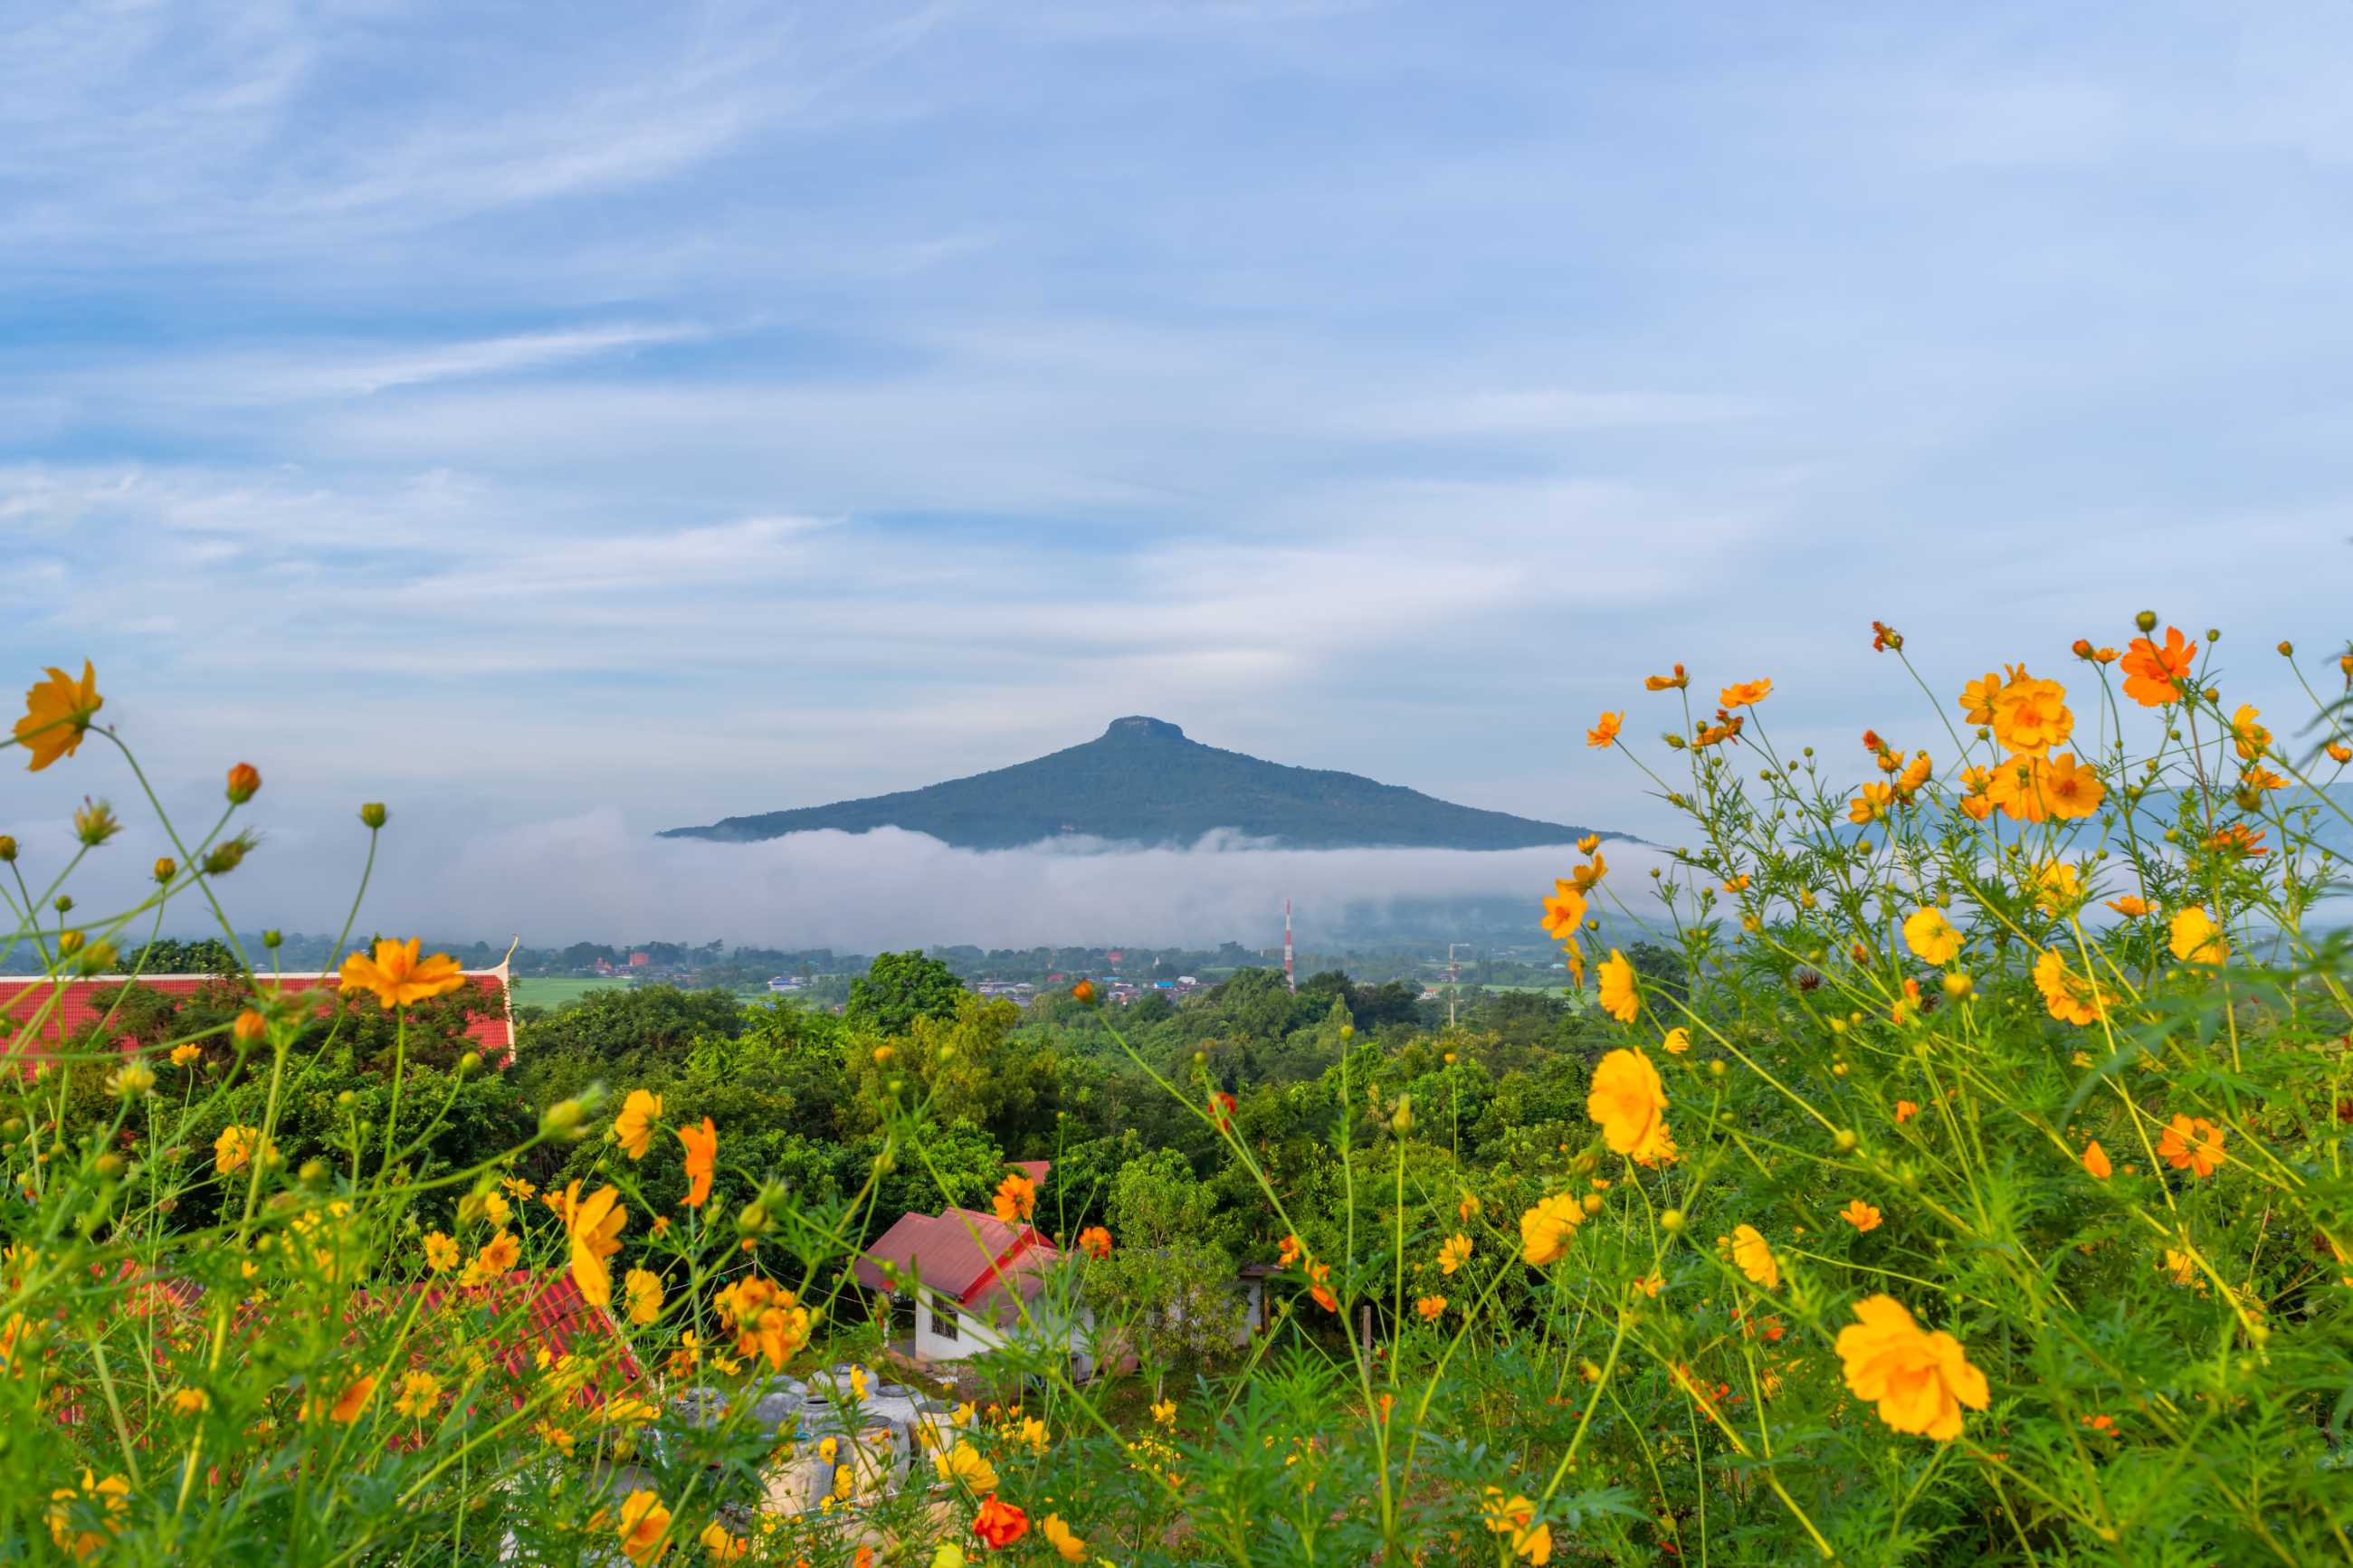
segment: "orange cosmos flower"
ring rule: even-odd
[[[357,1419],[372,1397],[378,1382],[374,1375],[363,1375],[344,1386],[328,1409],[329,1418],[337,1424],[349,1425]]]
[[[2085,1147],[2081,1157],[2081,1163],[2085,1172],[2097,1180],[2105,1181],[2112,1175],[2113,1168],[2110,1160],[2098,1140],[2092,1140]]]
[[[1876,619],[1871,623],[1873,633],[1873,651],[1877,652],[1892,649],[1900,650],[1904,645],[1904,638],[1895,629]]]
[[[2063,1022],[2084,1027],[2104,1016],[2109,998],[2104,989],[2072,972],[2058,950],[2047,949],[2037,959],[2031,975],[2051,1016]]]
[[[1564,963],[1571,976],[1573,986],[1580,990],[1584,984],[1585,966],[1585,956],[1579,942],[1573,935],[1560,938],[1564,950]]]
[[[1419,1298],[1416,1302],[1416,1310],[1419,1317],[1426,1321],[1435,1321],[1442,1314],[1448,1303],[1448,1300],[1444,1295],[1434,1294]]]
[[[1303,1251],[1303,1245],[1295,1235],[1286,1235],[1279,1244],[1278,1267],[1288,1268],[1297,1260]]]
[[[1661,1079],[1645,1055],[1637,1050],[1620,1048],[1607,1053],[1596,1068],[1588,1100],[1588,1117],[1603,1130],[1606,1142],[1612,1151],[1644,1162],[1672,1157],[1673,1146],[1663,1118],[1668,1103]]]
[[[1874,1206],[1858,1198],[1851,1201],[1840,1213],[1840,1216],[1860,1232],[1867,1232],[1878,1227],[1883,1222],[1882,1213]]]
[[[2177,960],[2208,965],[2220,965],[2227,960],[2231,949],[2221,931],[2200,906],[2189,906],[2174,914],[2170,923],[2169,950]]]
[[[347,993],[354,988],[371,991],[387,1012],[453,991],[465,983],[459,961],[443,952],[419,960],[420,940],[412,938],[406,941],[380,940],[375,943],[373,959],[357,952],[347,955],[340,969],[341,984]]]
[[[608,1184],[582,1201],[579,1196],[580,1181],[569,1183],[559,1205],[570,1246],[570,1272],[584,1299],[598,1307],[609,1307],[612,1297],[611,1274],[606,1259],[619,1250],[618,1235],[627,1226],[628,1214],[620,1204],[620,1194]]]
[[[2063,821],[2087,818],[2098,810],[2105,797],[2105,787],[2093,769],[2081,764],[2072,752],[2036,764],[2033,773],[2033,788],[2052,818]]]
[[[1746,721],[1746,715],[1732,715],[1719,709],[1715,716],[1717,723],[1714,725],[1703,725],[1693,742],[1695,748],[1703,749],[1731,742],[1736,742]]]
[[[795,1292],[770,1280],[754,1277],[739,1280],[721,1291],[714,1303],[723,1321],[735,1336],[735,1353],[747,1358],[757,1355],[766,1360],[772,1369],[778,1370],[808,1342],[812,1315],[798,1301]]]
[[[2353,747],[2339,742],[2330,742],[2325,747],[2327,753],[2331,759],[2341,766],[2348,763],[2353,763]]]
[[[1077,1245],[1084,1254],[1098,1260],[1107,1258],[1113,1250],[1113,1239],[1108,1230],[1100,1225],[1084,1227],[1078,1235]]]
[[[1009,1224],[1028,1221],[1035,1214],[1036,1186],[1034,1181],[1022,1173],[1013,1171],[1000,1182],[994,1196],[993,1206],[997,1219]]]
[[[1736,683],[1724,688],[1719,694],[1720,706],[1727,710],[1742,707],[1750,707],[1765,700],[1771,694],[1774,683],[1768,679]]]
[[[1732,1254],[1735,1262],[1748,1279],[1767,1289],[1777,1289],[1781,1281],[1779,1265],[1767,1242],[1754,1226],[1743,1224],[1736,1226],[1733,1235]]]
[[[2137,918],[2146,915],[2150,908],[2144,900],[2133,895],[2122,895],[2106,900],[2106,906],[2127,918]]]
[[[1328,1286],[1330,1264],[1312,1261],[1307,1267],[1311,1298],[1326,1311],[1336,1313],[1340,1310],[1340,1302]]]
[[[27,771],[40,771],[62,756],[75,754],[94,714],[103,706],[104,698],[95,689],[93,667],[88,659],[79,682],[56,667],[47,668],[47,679],[26,690],[26,713],[15,723],[14,735],[30,752]]]
[[[1905,1307],[1892,1297],[1882,1293],[1855,1304],[1856,1323],[1841,1331],[1835,1347],[1843,1363],[1846,1385],[1858,1398],[1875,1403],[1882,1420],[1894,1431],[1924,1435],[1940,1442],[1958,1436],[1963,1426],[1963,1407],[1983,1411],[1989,1404],[1989,1390],[1982,1373],[1969,1364],[1963,1347],[1948,1333],[1923,1331]]]
[[[685,1206],[700,1206],[708,1199],[715,1167],[716,1136],[713,1121],[706,1115],[699,1128],[681,1126],[676,1132],[685,1150],[685,1172],[690,1183],[689,1192],[681,1201]]]
[[[1640,1004],[1632,964],[1613,946],[1609,958],[1598,967],[1599,999],[1603,1010],[1622,1023],[1632,1023],[1639,1010]]]
[[[2204,848],[2245,858],[2263,856],[2270,852],[2263,841],[2265,837],[2265,830],[2253,827],[2243,822],[2229,824],[2203,840]]]
[[[2187,1169],[2198,1179],[2211,1176],[2224,1160],[2225,1130],[2208,1120],[2177,1113],[2161,1133],[2158,1148],[2158,1154],[2176,1169]]]
[[[660,1555],[672,1515],[662,1507],[655,1491],[638,1490],[628,1493],[622,1502],[618,1528],[621,1550],[634,1563],[649,1563]]]
[[[1606,859],[1597,852],[1587,850],[1592,857],[1590,863],[1571,868],[1570,881],[1577,891],[1588,892],[1608,873]]]
[[[1678,663],[1673,666],[1672,676],[1651,676],[1645,679],[1645,690],[1655,691],[1687,688],[1689,679],[1683,665]]]
[[[2162,647],[2145,637],[2134,639],[2120,664],[2126,677],[2122,689],[2145,708],[2165,705],[2178,701],[2180,685],[2189,679],[2196,652],[2179,628],[2168,626]]]
[[[1604,711],[1599,716],[1595,726],[1587,732],[1587,742],[1589,747],[1599,748],[1607,747],[1615,742],[1622,723],[1623,713]]]
[[[1547,1196],[1522,1215],[1520,1224],[1523,1238],[1523,1257],[1529,1265],[1540,1268],[1548,1266],[1561,1258],[1585,1215],[1581,1203],[1575,1195],[1564,1193]]]
[[[1894,1104],[1894,1120],[1900,1125],[1907,1121],[1910,1118],[1917,1113],[1918,1108],[1915,1102],[1900,1099]]]
[[[649,1149],[656,1124],[662,1114],[663,1103],[661,1098],[639,1088],[629,1092],[614,1124],[613,1131],[624,1152],[633,1161],[641,1159]]]
[[[1002,1502],[992,1494],[984,1500],[976,1513],[972,1527],[974,1533],[993,1550],[1001,1550],[1012,1544],[1025,1534],[1029,1527],[1026,1514],[1018,1507]]]
[[[1575,847],[1580,854],[1592,855],[1600,843],[1600,835],[1594,833],[1588,833],[1577,839]]]
[[[1543,928],[1546,934],[1556,940],[1569,940],[1582,924],[1587,913],[1587,901],[1583,893],[1569,880],[1556,879],[1555,894],[1543,900]]]
[[[1997,740],[2015,755],[2045,756],[2052,746],[2065,742],[2072,734],[2073,719],[2065,703],[2065,686],[2055,680],[2026,677],[2022,670],[2004,685],[1993,701],[1991,724]]]

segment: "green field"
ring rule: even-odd
[[[625,986],[629,983],[619,979],[565,977],[516,977],[511,983],[512,999],[516,1005],[560,1006],[578,1000],[595,992]]]

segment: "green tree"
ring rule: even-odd
[[[852,983],[843,1018],[854,1026],[886,1036],[904,1035],[918,1017],[944,1017],[954,1014],[960,997],[967,994],[962,982],[947,965],[917,951],[882,953],[874,960],[867,975]]]
[[[1128,1162],[1115,1180],[1110,1206],[1114,1251],[1088,1273],[1089,1300],[1096,1313],[1098,1336],[1125,1344],[1153,1378],[1156,1394],[1169,1371],[1183,1363],[1205,1364],[1231,1349],[1243,1323],[1243,1301],[1231,1253],[1217,1238],[1216,1199],[1176,1151],[1163,1149]]]
[[[149,942],[133,954],[129,963],[129,969],[148,975],[187,974],[242,974],[244,966],[227,944],[219,939],[207,937],[193,940],[164,938]]]

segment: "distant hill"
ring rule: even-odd
[[[1116,719],[1098,739],[1026,763],[915,790],[830,805],[731,817],[707,826],[672,828],[661,837],[745,842],[820,828],[860,832],[889,826],[930,835],[955,847],[994,849],[1079,835],[1140,844],[1187,844],[1220,828],[1299,848],[1401,847],[1491,850],[1568,843],[1589,830],[1461,805],[1345,773],[1286,766],[1189,741],[1176,725],[1145,716]]]

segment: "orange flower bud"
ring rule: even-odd
[[[1082,979],[1074,984],[1071,990],[1072,999],[1082,1005],[1092,1005],[1096,998],[1096,991],[1091,980]]]
[[[232,1037],[237,1043],[249,1045],[261,1041],[266,1031],[266,1021],[262,1014],[251,1007],[240,1011],[232,1026]]]
[[[2094,647],[2088,638],[2078,637],[2072,645],[2071,649],[2078,658],[2088,660],[2094,658],[2095,655]]]
[[[154,879],[160,884],[167,884],[173,880],[177,869],[176,864],[170,857],[163,857],[155,861],[153,869]]]
[[[256,794],[260,786],[260,776],[256,769],[248,763],[241,763],[229,769],[227,778],[227,796],[232,805],[243,805]]]

